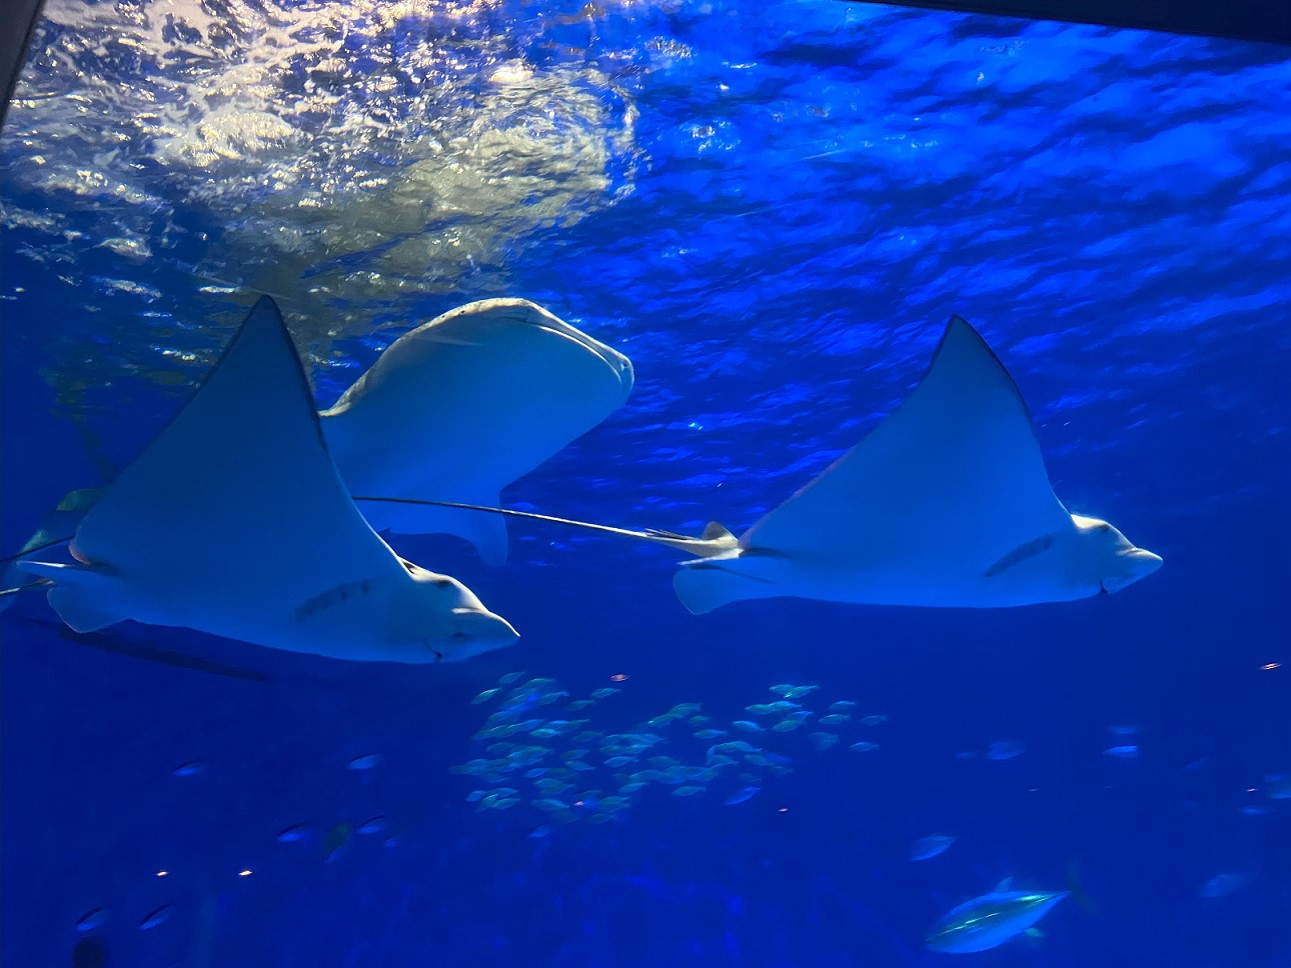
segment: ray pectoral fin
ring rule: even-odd
[[[377,584],[374,580],[364,580],[342,583],[310,598],[293,610],[293,617],[296,622],[303,622],[330,609],[339,604],[353,600],[358,600],[370,595]],[[408,570],[408,563],[404,562],[405,569]]]
[[[505,564],[508,554],[508,537],[505,521],[499,516],[479,513],[466,507],[409,498],[385,498],[355,497],[364,515],[374,529],[402,535],[425,534],[451,534],[466,540],[474,546],[484,562],[492,567]],[[483,500],[479,506],[495,507],[499,499],[494,495]]]
[[[120,596],[119,579],[101,569],[64,564],[29,561],[18,561],[15,566],[20,570],[52,582],[48,595],[49,604],[66,624],[76,632],[94,632],[132,617],[119,604]]]
[[[504,517],[456,509],[443,508],[435,509],[447,517],[447,521],[443,526],[445,530],[462,538],[471,543],[485,564],[494,567],[504,565],[508,557],[508,533]],[[495,506],[500,502],[495,494],[491,499],[487,497],[480,503]]]
[[[674,589],[681,603],[694,615],[704,614],[733,601],[769,597],[767,586],[775,583],[765,578],[751,574],[739,568],[739,558],[717,560],[701,559],[684,562],[674,577]]]

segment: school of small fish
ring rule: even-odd
[[[714,789],[724,805],[734,806],[750,801],[761,791],[767,778],[791,774],[795,758],[806,752],[822,753],[841,742],[843,730],[880,727],[888,720],[881,714],[853,716],[857,702],[839,699],[813,711],[803,701],[821,687],[780,683],[768,687],[773,699],[744,707],[745,718],[721,721],[696,702],[682,702],[657,715],[614,732],[591,718],[595,709],[612,701],[625,687],[608,685],[576,700],[553,679],[509,673],[471,701],[496,707],[473,738],[483,754],[449,769],[478,783],[465,797],[479,812],[517,809],[540,824],[530,836],[548,836],[554,824],[605,823],[629,809],[652,787],[679,798],[698,797]],[[873,740],[855,740],[849,748],[863,753],[879,748]],[[784,735],[806,729],[806,742]]]
[[[801,756],[823,754],[845,742],[848,750],[866,754],[881,748],[875,731],[889,722],[883,713],[858,714],[858,703],[845,698],[808,705],[820,686],[780,683],[769,686],[770,700],[748,704],[733,718],[720,718],[697,702],[681,702],[656,715],[618,730],[602,725],[615,716],[614,699],[625,690],[623,673],[583,698],[575,698],[554,679],[511,672],[470,701],[493,709],[472,739],[482,754],[449,768],[452,773],[470,778],[473,786],[464,797],[480,813],[512,812],[530,827],[529,839],[548,839],[561,825],[606,823],[619,817],[646,796],[711,799],[729,808],[754,801],[776,809],[774,801],[760,796],[769,777],[788,776]],[[1069,892],[1017,892],[1007,880],[993,891],[965,902],[939,919],[929,932],[928,947],[947,953],[987,950],[1022,934],[1042,938],[1034,923]],[[386,816],[378,814],[321,828],[302,821],[281,828],[274,837],[280,844],[301,845],[327,863],[339,857],[361,836],[395,848],[404,840]],[[1252,868],[1219,872],[1199,886],[1197,894],[1208,901],[1244,891],[1258,875]],[[1102,751],[1107,758],[1133,764],[1141,758],[1139,725],[1108,726],[1110,745]],[[957,760],[1009,761],[1027,752],[1022,740],[1006,739],[955,754]],[[960,839],[952,834],[932,833],[913,840],[907,856],[911,862],[927,862],[942,855]],[[1268,773],[1263,788],[1246,791],[1270,801],[1291,800],[1291,774]],[[191,758],[169,770],[178,782],[193,783],[209,771],[206,761]],[[95,933],[110,919],[107,908],[95,906],[73,924],[78,933]],[[149,931],[169,921],[176,906],[164,902],[136,922],[138,930]],[[363,752],[340,762],[346,770],[376,770],[384,760],[380,752]],[[1272,813],[1273,803],[1246,802],[1238,810],[1248,816]],[[1184,766],[1189,771],[1206,765],[1208,756]]]

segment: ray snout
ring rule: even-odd
[[[467,607],[453,609],[454,636],[462,636],[481,645],[486,644],[491,648],[499,648],[509,646],[518,640],[519,634],[506,619],[488,610]]]
[[[1121,557],[1128,559],[1133,563],[1134,569],[1138,577],[1144,577],[1156,571],[1163,564],[1163,558],[1145,549],[1132,547],[1120,553]]]
[[[1108,574],[1102,579],[1101,586],[1102,590],[1108,592],[1116,592],[1154,573],[1164,563],[1161,557],[1144,549],[1132,546],[1118,552],[1116,558],[1117,564],[1113,574]]]

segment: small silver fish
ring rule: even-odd
[[[763,732],[766,728],[755,722],[744,720],[732,722],[732,726],[743,731],[753,733]]]
[[[356,832],[360,834],[371,835],[385,832],[388,825],[387,819],[383,816],[378,815],[370,818],[363,822],[356,828]]]
[[[727,733],[723,730],[710,728],[697,731],[693,734],[695,738],[705,741],[717,738]]]
[[[1278,800],[1286,800],[1291,799],[1291,776],[1279,773],[1265,775],[1266,794],[1269,799]]]
[[[611,687],[603,687],[592,692],[591,697],[598,700],[610,697],[620,692],[620,689]]]
[[[829,709],[832,712],[841,713],[846,712],[856,707],[857,703],[853,701],[845,700],[839,700],[830,704]]]
[[[379,764],[382,758],[381,754],[376,753],[355,757],[348,762],[347,767],[352,770],[368,770],[373,768]]]
[[[172,775],[179,777],[189,777],[198,775],[204,771],[205,767],[205,763],[199,760],[192,760],[181,764],[172,770]]]
[[[850,715],[839,713],[831,713],[820,718],[819,722],[825,725],[840,725],[850,721]]]
[[[165,904],[155,909],[142,919],[138,926],[138,930],[148,930],[156,927],[168,920],[173,913],[173,905]]]
[[[280,842],[286,843],[301,842],[309,839],[311,832],[309,826],[302,823],[291,825],[283,829],[276,835],[276,839]]]
[[[738,740],[733,740],[711,746],[707,752],[710,756],[714,753],[730,754],[737,753],[741,754],[761,752],[758,748],[744,741]]]
[[[1021,755],[1025,752],[1025,745],[1019,740],[992,741],[987,752],[988,758],[994,761],[1005,761]]]
[[[860,741],[849,745],[851,749],[860,752],[867,752],[879,749],[879,744],[868,741]]]
[[[1201,896],[1207,898],[1217,898],[1238,892],[1246,888],[1254,878],[1254,874],[1249,872],[1241,872],[1239,873],[1221,873],[1211,878],[1203,884],[1199,891]]]
[[[545,812],[569,810],[568,804],[561,800],[553,798],[542,798],[529,801],[534,807]]]
[[[498,680],[501,685],[509,685],[517,681],[525,674],[523,671],[509,673],[504,675]]]
[[[910,853],[911,861],[921,861],[933,858],[944,852],[954,843],[957,838],[949,835],[934,834],[917,839],[912,845]]]
[[[1134,759],[1138,758],[1140,754],[1140,748],[1136,745],[1121,745],[1119,746],[1114,746],[1104,750],[1104,755],[1114,758],[1121,759]]]
[[[471,701],[472,704],[479,704],[486,701],[501,690],[497,687],[480,691]]]
[[[837,735],[825,732],[814,732],[808,735],[818,751],[825,751],[838,743],[839,739]]]
[[[1011,879],[1006,879],[992,892],[963,903],[938,920],[929,931],[926,941],[928,948],[947,953],[969,953],[983,951],[999,946],[1035,925],[1052,907],[1068,896],[1068,892],[1033,892],[1012,890]]]
[[[888,720],[887,715],[877,714],[873,714],[864,717],[860,720],[861,724],[870,727],[874,727],[886,724]]]
[[[747,801],[760,792],[761,787],[755,786],[746,786],[729,797],[724,801],[724,805],[736,805]]]
[[[552,678],[542,677],[538,677],[529,680],[517,689],[524,691],[544,690],[556,684],[556,680]]]
[[[75,929],[79,932],[88,932],[98,929],[107,921],[108,913],[104,907],[95,907],[86,912],[75,922]]]
[[[551,826],[544,824],[531,831],[528,836],[533,839],[538,839],[547,837],[551,832]]]
[[[777,684],[770,687],[770,691],[780,696],[785,699],[794,699],[801,698],[820,688],[819,685],[803,686],[796,686],[788,684]]]
[[[672,791],[673,796],[686,797],[695,795],[704,792],[704,788],[699,786],[689,785],[678,786],[678,787]]]

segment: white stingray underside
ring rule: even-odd
[[[740,537],[741,555],[728,561],[698,562],[678,573],[675,587],[693,611],[705,611],[730,600],[785,595],[876,604],[987,605],[988,569],[1027,542],[1072,528],[1070,516],[1052,491],[1028,410],[1009,374],[977,332],[963,319],[952,318],[925,377],[901,405],[856,446]]]
[[[633,370],[627,358],[524,299],[490,299],[462,306],[398,338],[322,418],[334,459],[353,495],[498,505],[500,490],[594,427],[625,402],[633,385]],[[450,532],[473,542],[486,562],[499,563],[506,558],[506,529],[501,517],[452,509],[368,502],[361,508],[376,529],[409,534]]]
[[[355,508],[324,443],[299,359],[275,305],[261,298],[200,390],[96,502],[77,530],[70,549],[88,575],[58,577],[49,600],[73,627],[95,626],[130,618],[157,624],[180,625],[257,643],[292,648],[294,639],[319,635],[327,622],[302,628],[297,609],[329,591],[358,581],[384,587],[409,580],[403,566]]]

